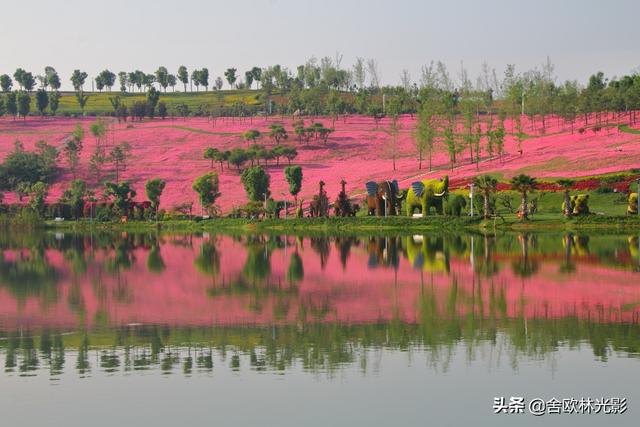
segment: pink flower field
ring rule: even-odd
[[[475,164],[470,164],[468,150],[460,153],[456,167],[451,171],[447,152],[441,141],[436,142],[432,173],[428,171],[428,159],[423,160],[423,169],[419,170],[413,135],[416,119],[407,115],[401,118],[402,128],[398,144],[397,170],[393,172],[387,118],[377,126],[370,117],[348,116],[333,123],[328,117],[313,120],[335,128],[326,145],[322,141],[298,142],[290,118],[217,119],[215,123],[204,118],[152,120],[122,124],[112,122],[107,138],[109,146],[127,141],[132,146],[132,157],[121,179],[130,180],[138,193],[137,200],[144,200],[144,181],[156,177],[166,179],[167,184],[161,203],[167,209],[184,202],[196,201],[196,195],[190,187],[195,177],[211,170],[210,161],[203,159],[204,148],[213,147],[223,150],[247,146],[241,135],[248,129],[256,128],[264,134],[260,142],[271,148],[275,143],[267,136],[269,124],[282,123],[290,134],[286,143],[298,147],[298,157],[292,162],[303,166],[304,180],[300,196],[307,201],[317,192],[319,180],[324,180],[331,201],[337,196],[343,177],[347,182],[347,189],[351,196],[361,198],[365,193],[364,185],[368,180],[397,179],[404,188],[418,178],[439,177],[448,172],[453,187],[460,186],[479,173],[498,172],[506,179],[521,172],[540,178],[590,176],[640,167],[640,134],[621,132],[616,126],[604,127],[597,133],[589,128],[581,135],[577,130],[583,121],[577,120],[573,134],[569,126],[557,118],[547,118],[546,134],[541,134],[538,121],[534,125],[524,120],[524,130],[528,136],[522,143],[523,153],[519,153],[516,140],[512,135],[512,123],[506,123],[507,134],[503,159],[487,159],[484,152],[478,171]],[[89,159],[96,143],[89,131],[89,125],[96,119],[46,118],[30,118],[25,121],[4,118],[0,120],[0,161],[13,149],[14,141],[20,140],[29,151],[37,141],[42,140],[60,148],[77,123],[82,123],[86,130],[79,175],[93,186],[98,187],[88,172]],[[222,170],[217,163],[213,169],[220,174],[221,196],[218,203],[224,213],[247,202],[236,168]],[[282,159],[279,166],[272,160],[267,168],[271,176],[271,190],[274,198],[291,200],[283,171],[287,160]],[[73,177],[61,155],[59,161],[61,172],[50,191],[49,202],[56,201]],[[17,201],[15,194],[5,194],[5,202],[12,203]],[[313,121],[307,117],[305,126]]]

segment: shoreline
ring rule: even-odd
[[[88,230],[145,232],[154,230],[163,231],[188,232],[206,231],[252,232],[341,232],[424,232],[439,231],[454,232],[518,231],[592,231],[596,230],[611,231],[640,231],[640,217],[616,217],[592,215],[570,219],[560,218],[547,218],[541,217],[522,222],[517,219],[506,218],[486,221],[478,217],[435,217],[419,218],[397,217],[313,218],[267,219],[259,220],[232,218],[217,218],[201,220],[175,220],[155,222],[151,221],[132,221],[124,223],[114,222],[65,221],[61,222],[49,221],[44,222],[44,228],[53,230],[90,231]]]

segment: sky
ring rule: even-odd
[[[421,65],[442,60],[455,78],[463,64],[474,81],[485,61],[502,77],[506,64],[515,64],[518,72],[542,65],[548,56],[554,64],[558,81],[569,79],[585,82],[593,72],[602,71],[608,76],[624,75],[640,68],[640,0],[537,0],[533,1],[501,0],[451,0],[445,1],[413,0],[314,0],[245,0],[241,1],[167,0],[68,0],[60,1],[32,0],[28,2],[8,2],[2,6],[3,19],[0,28],[0,73],[12,74],[18,66],[40,75],[47,64],[55,67],[61,75],[64,89],[70,88],[69,75],[77,67],[93,76],[105,68],[115,72],[139,69],[150,73],[163,64],[173,73],[182,63],[190,69],[208,67],[212,80],[230,67],[238,68],[239,74],[252,67],[279,64],[293,69],[311,57],[343,55],[342,68],[351,67],[357,57],[373,58],[378,62],[382,84],[399,84],[401,71],[406,68],[415,82],[419,79]]]

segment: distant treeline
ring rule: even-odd
[[[62,78],[53,67],[46,67],[41,75],[18,68],[12,75],[0,74],[0,87],[4,94],[0,98],[0,114],[24,117],[36,113],[41,115],[72,114],[121,115],[117,108],[128,107],[127,116],[246,116],[260,114],[295,114],[318,115],[363,114],[374,116],[389,114],[415,114],[426,106],[443,114],[464,114],[465,110],[473,110],[476,114],[527,115],[540,118],[543,128],[545,117],[555,115],[571,122],[582,115],[587,125],[590,116],[599,123],[601,113],[611,112],[620,113],[640,110],[640,75],[636,73],[616,78],[606,78],[602,72],[595,72],[584,85],[574,81],[557,82],[553,65],[549,60],[539,68],[519,72],[509,64],[500,78],[495,70],[484,63],[480,74],[473,82],[463,66],[454,78],[442,61],[423,66],[418,80],[413,80],[406,69],[401,74],[399,84],[382,86],[376,60],[359,58],[352,67],[341,67],[341,55],[334,58],[311,59],[293,70],[277,65],[262,68],[255,66],[243,73],[230,67],[214,80],[207,68],[189,70],[181,65],[173,74],[163,65],[151,74],[139,70],[114,72],[106,69],[90,79],[86,72],[76,69],[69,78],[74,92],[61,95]],[[163,111],[155,111],[160,101],[164,106]],[[628,121],[635,122],[635,114],[631,113]],[[183,92],[175,92],[177,86]]]

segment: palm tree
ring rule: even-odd
[[[570,203],[570,199],[569,190],[574,185],[574,180],[568,179],[561,179],[557,181],[558,185],[564,189],[564,212],[563,212],[566,217],[572,217],[572,211]]]
[[[488,219],[490,216],[490,203],[489,203],[491,194],[497,190],[497,179],[489,175],[484,175],[474,178],[474,185],[482,192],[484,200],[484,219]]]
[[[522,220],[529,220],[528,203],[527,199],[528,193],[536,190],[537,184],[536,179],[525,174],[521,174],[516,176],[511,179],[511,188],[521,194],[521,206],[519,210],[519,215]]]

